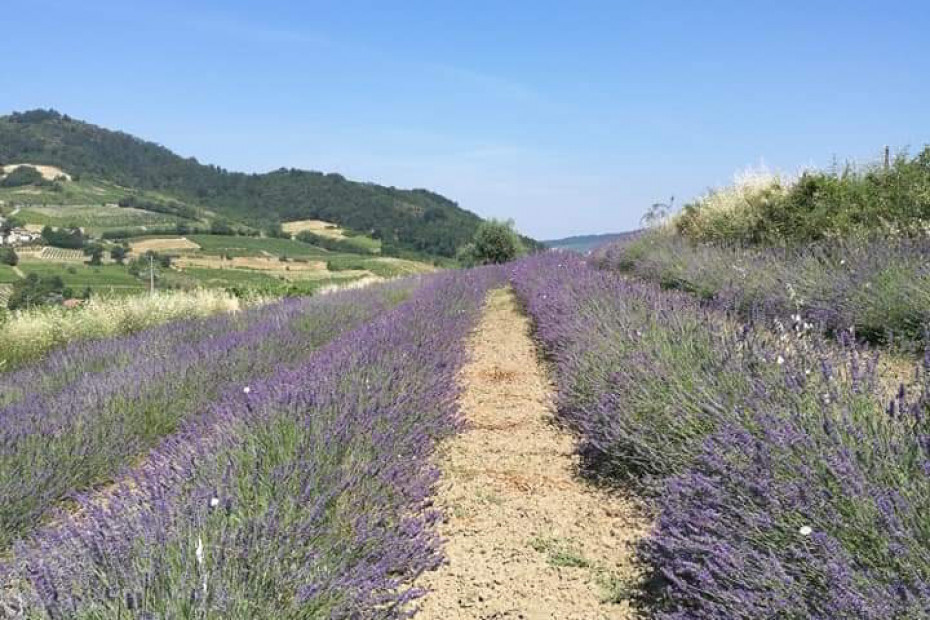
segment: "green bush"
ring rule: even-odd
[[[35,167],[23,165],[16,168],[4,177],[0,182],[0,187],[5,187],[9,188],[30,185],[45,185],[49,183]]]
[[[737,181],[733,186],[713,191],[686,206],[673,222],[678,233],[693,241],[719,243],[764,244],[802,243],[875,233],[894,233],[913,234],[925,232],[930,216],[930,146],[914,157],[901,154],[887,168],[874,166],[859,170],[849,166],[833,171],[807,171],[793,182],[786,182],[776,176],[761,176]]]
[[[464,266],[469,266],[489,264],[499,264],[509,262],[526,253],[525,247],[518,233],[514,229],[513,221],[500,221],[492,219],[481,223],[471,243],[464,245],[458,252],[457,257]]]
[[[0,247],[0,264],[4,264],[12,266],[16,266],[19,262],[19,258],[17,254],[13,248],[9,247]]]

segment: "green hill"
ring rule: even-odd
[[[54,111],[37,110],[0,117],[0,164],[26,163],[55,166],[70,174],[75,181],[49,183],[35,189],[55,205],[55,195],[67,192],[63,185],[97,183],[120,188],[116,193],[139,196],[148,201],[155,195],[159,210],[167,204],[176,209],[178,202],[198,212],[264,229],[275,222],[309,219],[327,220],[348,229],[363,232],[381,240],[383,254],[413,252],[441,256],[454,256],[456,249],[471,238],[481,218],[442,196],[424,189],[404,190],[348,180],[338,174],[282,168],[262,175],[231,172],[216,166],[202,164],[193,158],[183,158],[157,144],[71,118]]]
[[[624,232],[622,233],[611,233],[573,236],[554,240],[548,240],[541,242],[543,246],[548,248],[569,250],[582,253],[588,252],[608,243],[621,240],[638,233],[634,232]]]

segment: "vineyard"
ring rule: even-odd
[[[84,255],[83,251],[75,249],[68,249],[46,246],[42,250],[39,256],[42,260],[76,262],[82,262],[86,260],[86,256]]]

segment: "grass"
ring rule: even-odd
[[[11,284],[16,282],[20,280],[20,278],[15,272],[12,267],[4,264],[0,264],[0,284]]]
[[[111,204],[107,205],[95,204],[93,205],[75,205],[31,206],[20,211],[18,217],[28,224],[49,225],[56,227],[81,227],[91,234],[100,234],[102,231],[142,226],[162,226],[171,225],[183,220],[169,215],[132,208],[122,208]]]
[[[208,235],[188,235],[189,239],[201,246],[201,252],[205,254],[220,255],[226,254],[233,257],[264,256],[268,254],[279,256],[325,259],[330,253],[320,248],[289,239],[236,236]]]
[[[432,266],[420,262],[402,259],[390,258],[336,255],[327,259],[327,268],[331,271],[356,270],[367,270],[379,277],[388,278],[425,273],[433,270]]]
[[[210,316],[218,313],[236,311],[242,307],[240,300],[225,292],[200,290],[191,292],[160,292],[154,296],[96,297],[77,309],[68,309],[52,306],[13,312],[0,325],[0,369],[6,370],[42,356],[52,349],[74,341],[103,338],[137,331],[182,318]]]
[[[671,226],[684,237],[697,242],[756,244],[806,243],[814,241],[843,239],[854,235],[913,234],[926,232],[930,214],[930,146],[914,157],[902,152],[887,168],[877,165],[858,167],[850,165],[825,171],[807,170],[795,178],[788,179],[765,173],[739,176],[731,186],[714,190],[686,206],[671,222]]]
[[[11,188],[0,188],[0,199],[8,203],[27,205],[89,205],[114,204],[127,195],[130,191],[111,183],[89,179],[62,183],[60,192],[49,188],[33,188],[29,187]]]
[[[62,278],[66,286],[78,291],[89,286],[92,290],[101,291],[120,289],[143,290],[147,288],[146,284],[128,272],[127,267],[113,264],[94,266],[84,264],[66,263],[58,263],[41,260],[23,260],[20,264],[21,269],[25,274],[33,273],[45,277],[58,275]]]
[[[530,541],[530,546],[536,551],[547,555],[547,560],[550,565],[554,567],[583,568],[592,568],[592,563],[584,557],[582,553],[576,549],[571,541],[562,539],[554,538],[536,537]]]

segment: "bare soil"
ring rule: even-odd
[[[440,528],[449,561],[438,570],[423,575],[418,585],[430,590],[421,602],[417,619],[570,619],[637,618],[623,587],[638,579],[631,544],[644,535],[649,524],[633,500],[594,487],[576,477],[577,465],[572,434],[553,424],[553,389],[531,339],[529,321],[521,313],[511,290],[499,290],[490,294],[484,315],[469,344],[470,361],[461,371],[461,405],[467,430],[444,444],[436,461],[443,473],[435,501],[447,516]]]

